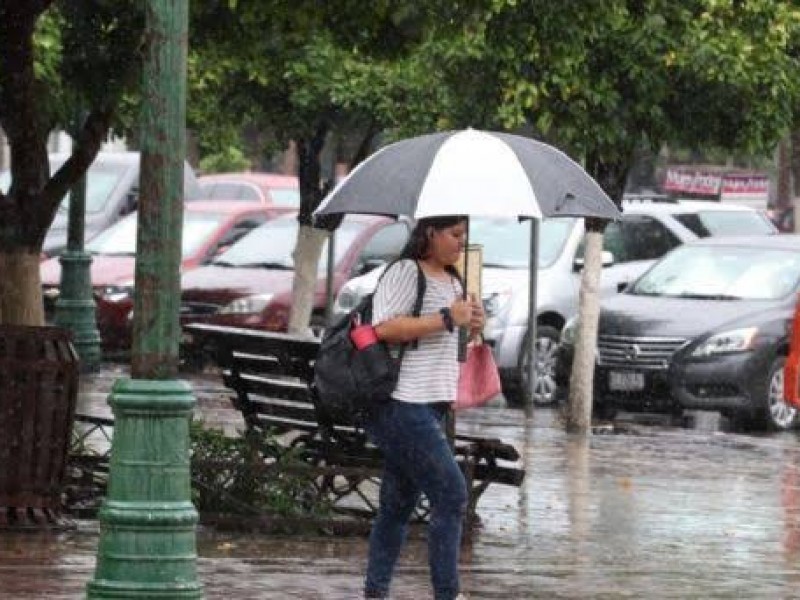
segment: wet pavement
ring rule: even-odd
[[[627,421],[585,440],[564,434],[554,409],[538,409],[529,415],[496,405],[460,415],[459,431],[497,437],[514,444],[523,455],[528,475],[522,487],[491,486],[478,504],[482,525],[462,554],[462,586],[469,598],[800,598],[800,444],[796,433],[753,435],[719,432],[714,418],[702,419],[704,429],[682,429]],[[364,537],[290,537],[216,533],[201,528],[198,535],[199,575],[207,598],[288,599],[358,599],[367,541]],[[77,531],[60,534],[0,534],[0,598],[81,598],[93,573],[97,540],[97,522],[81,522]],[[429,599],[425,543],[418,534],[409,541],[395,578],[393,599]],[[236,427],[238,415],[229,410],[214,378],[193,379],[200,414],[211,421]],[[81,401],[95,412],[106,411],[103,392],[117,374],[107,374],[85,386]]]

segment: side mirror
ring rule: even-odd
[[[615,263],[614,255],[609,251],[604,250],[601,254],[601,263],[603,268],[611,266]],[[573,270],[577,272],[581,271],[585,265],[585,261],[583,257],[575,257],[573,264]]]
[[[371,258],[373,259],[368,259],[360,263],[356,269],[356,275],[363,275],[368,273],[373,270],[386,264],[385,260],[377,258]]]
[[[603,268],[611,266],[615,263],[615,258],[612,252],[604,250],[601,255],[602,265]]]

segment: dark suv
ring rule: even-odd
[[[598,416],[609,416],[619,409],[640,412],[681,413],[685,408],[718,411],[742,421],[776,430],[794,427],[798,412],[783,400],[783,368],[788,348],[788,332],[800,286],[800,235],[705,238],[674,249],[621,294],[601,300],[597,355],[594,377],[594,404]],[[557,364],[557,380],[567,383],[571,366],[577,320],[571,320],[563,329]]]

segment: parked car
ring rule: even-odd
[[[244,202],[253,202],[298,208],[300,204],[300,198],[299,185],[297,177],[271,173],[245,172],[241,173],[225,173],[200,176],[199,181],[200,189],[198,199],[205,200],[223,199]]]
[[[255,229],[207,265],[185,274],[182,278],[182,323],[203,322],[275,331],[287,330],[295,266],[293,257],[299,225],[295,217],[281,216]],[[382,217],[352,215],[346,217],[336,232],[334,246],[334,277],[332,286],[335,293],[347,279],[367,272],[389,261],[400,252],[410,233],[409,223]],[[313,301],[312,329],[321,329],[324,323],[328,242],[323,247]]]
[[[777,209],[771,209],[767,211],[769,217],[779,230],[784,233],[794,233],[795,229],[794,222],[794,207],[787,207],[789,208]]]
[[[673,250],[621,294],[603,299],[600,312],[594,398],[597,412],[609,416],[619,409],[680,414],[685,409],[715,410],[740,421],[774,429],[789,429],[797,423],[797,410],[784,402],[783,373],[789,342],[789,330],[800,286],[800,235],[711,238],[700,240]],[[563,330],[558,358],[558,380],[564,382],[570,370],[577,319],[571,320]]]
[[[101,233],[86,245],[86,251],[92,255],[91,278],[96,306],[97,322],[103,346],[108,349],[126,348],[130,345],[134,287],[137,226],[137,212],[127,216]],[[181,271],[196,268],[230,246],[251,230],[277,215],[295,211],[291,209],[252,204],[241,204],[222,201],[216,202],[198,201],[184,206]],[[60,290],[61,276],[61,264],[58,256],[41,262],[40,268],[47,319],[52,320]]]
[[[684,242],[712,235],[752,234],[776,234],[777,230],[764,214],[749,208],[701,201],[655,201],[635,200],[623,202],[623,220],[607,225],[604,237],[604,253],[601,292],[604,296],[613,295],[631,282],[668,251]],[[530,224],[503,220],[475,219],[470,223],[470,242],[483,245],[482,295],[487,317],[485,336],[492,343],[507,400],[513,404],[520,403],[529,384],[528,320]],[[583,221],[577,219],[560,218],[543,220],[539,229],[539,263],[537,287],[537,381],[534,387],[534,403],[550,404],[557,399],[558,386],[555,377],[555,359],[561,330],[565,322],[577,313],[582,259]],[[370,274],[349,282],[343,286],[337,299],[336,312],[340,314],[355,306],[359,299],[374,289],[378,274]]]
[[[124,216],[137,209],[139,194],[139,152],[100,152],[88,170],[87,175],[85,231],[85,241],[89,240]],[[69,201],[69,193],[64,198],[44,241],[43,248],[44,258],[60,254],[66,248]],[[191,165],[184,163],[184,194],[187,199],[193,198],[198,192],[197,180]],[[52,174],[71,156],[66,153],[55,153],[48,155]],[[10,184],[10,171],[2,171],[0,175],[0,189],[7,191]]]

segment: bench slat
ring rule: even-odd
[[[308,386],[301,382],[289,380],[269,379],[253,376],[238,374],[227,374],[222,377],[225,384],[238,392],[250,396],[262,396],[262,402],[268,402],[272,399],[281,399],[292,400],[301,404],[305,404],[313,410],[313,405],[310,400]]]
[[[283,334],[195,323],[185,327],[197,344],[213,348],[223,372],[223,384],[235,391],[234,406],[242,412],[248,426],[263,430],[271,429],[280,433],[301,432],[308,434],[299,448],[304,449],[321,473],[351,477],[377,477],[383,470],[381,451],[367,442],[363,432],[352,426],[337,424],[319,424],[308,385],[313,379],[313,367],[319,347],[319,340]],[[516,448],[497,439],[458,434],[453,439],[456,458],[474,482],[484,482],[475,490],[478,495],[488,482],[519,486],[526,472],[512,465],[520,459]],[[497,464],[497,460],[507,462],[511,465]]]

